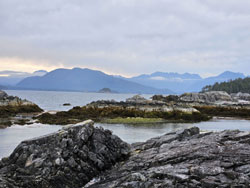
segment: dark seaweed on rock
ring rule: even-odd
[[[102,108],[94,107],[88,107],[76,107],[66,112],[58,112],[54,114],[45,113],[37,117],[40,122],[46,124],[59,124],[63,125],[76,123],[88,119],[92,119],[98,122],[106,118],[115,118],[119,117],[124,118],[131,117],[154,118],[161,118],[167,120],[171,120],[175,121],[176,120],[186,122],[186,121],[191,122],[196,122],[209,120],[209,117],[198,112],[189,113],[185,113],[180,111],[174,111],[170,112],[157,110],[149,111],[142,110],[134,108],[112,107],[106,107]]]
[[[203,114],[205,114],[209,116],[213,116],[228,117],[236,117],[249,119],[250,117],[250,110],[249,108],[239,107],[235,107],[217,106],[196,106],[193,108],[195,108]]]
[[[38,106],[34,104],[32,105],[28,105],[12,106],[11,105],[5,106],[0,106],[0,118],[8,118],[8,117],[17,115],[19,113],[33,113],[42,112],[43,110]]]

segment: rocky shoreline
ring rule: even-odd
[[[196,122],[207,121],[217,116],[220,117],[226,117],[250,119],[250,95],[241,93],[228,95],[226,92],[215,91],[217,92],[193,93],[186,93],[182,95],[168,95],[170,96],[155,95],[150,99],[146,99],[138,95],[136,95],[123,101],[118,102],[113,100],[104,100],[94,101],[82,107],[73,107],[70,111],[53,112],[55,113],[48,112],[40,114],[43,110],[33,103],[16,97],[9,96],[4,92],[0,92],[0,128],[5,128],[14,124],[20,124],[22,125],[36,122],[44,124],[55,124],[60,125],[75,124],[92,118],[95,122],[117,124],[136,124],[169,123],[192,123]]]
[[[0,187],[24,188],[28,187],[33,188],[48,188],[57,187],[61,188],[72,187],[78,188],[82,187],[97,188],[109,187],[118,188],[148,188],[173,187],[249,187],[250,183],[250,149],[249,145],[250,133],[236,130],[225,131],[213,133],[213,132],[200,133],[199,128],[195,127],[170,133],[154,138],[142,143],[127,144],[108,130],[94,127],[93,122],[89,120],[83,123],[67,126],[55,133],[37,138],[21,142],[9,157],[3,158],[0,162]],[[94,177],[96,181],[91,181]]]
[[[106,123],[141,124],[139,123],[145,124],[148,122],[152,122],[159,123],[157,122],[167,123],[171,122],[178,123],[190,123],[210,120],[211,118],[216,116],[225,117],[230,117],[250,119],[250,101],[247,101],[248,98],[246,94],[242,94],[230,95],[224,92],[207,92],[205,93],[187,93],[180,96],[174,95],[165,96],[159,95],[155,95],[150,99],[146,99],[138,95],[119,102],[112,100],[104,100],[94,101],[82,107],[75,107],[66,112],[58,112],[54,114],[49,113],[45,113],[37,117],[38,122],[45,124],[53,124],[64,125],[77,123],[88,119],[92,119],[97,122]]]
[[[32,119],[35,115],[37,115],[43,111],[39,106],[27,100],[23,100],[18,97],[8,96],[6,92],[2,91],[0,91],[0,129],[3,128],[9,127],[13,124],[17,124],[21,125],[28,124]]]

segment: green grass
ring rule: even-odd
[[[114,124],[146,124],[159,123],[163,123],[167,121],[161,118],[150,118],[134,117],[129,117],[125,118],[117,117],[119,118],[109,119],[105,119],[101,121],[101,123]]]

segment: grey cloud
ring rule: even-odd
[[[54,64],[62,64],[67,67],[77,66],[95,68],[119,74],[131,74],[148,73],[159,70],[164,71],[208,73],[217,73],[227,70],[239,71],[250,75],[248,66],[250,54],[248,48],[250,44],[250,2],[243,0],[191,0],[187,1],[161,0],[77,0],[68,1],[64,0],[42,0],[38,2],[31,0],[9,0],[0,2],[0,56],[39,59],[44,59]]]

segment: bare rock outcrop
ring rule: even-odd
[[[250,183],[250,133],[246,132],[241,132],[237,130],[233,131],[226,131],[214,133],[206,133],[200,134],[197,127],[170,133],[163,136],[151,139],[144,143],[133,144],[133,151],[131,157],[126,161],[118,165],[109,171],[105,173],[100,177],[100,181],[88,187],[91,188],[101,188],[105,187],[120,188],[163,188],[168,187],[173,188],[178,187],[182,188],[187,187],[191,187],[195,188],[200,187],[204,188],[219,187],[249,187]]]
[[[0,91],[0,100],[1,100],[8,96],[6,92],[2,91]]]
[[[8,187],[15,188],[53,188],[51,187],[62,188],[71,187],[78,188],[82,187],[101,172],[112,167],[117,161],[124,160],[128,155],[130,151],[130,146],[114,135],[112,135],[111,131],[100,128],[95,128],[92,121],[86,121],[86,122],[66,127],[55,133],[41,137],[21,142],[19,145],[8,158],[5,158],[0,161],[0,188],[4,188]]]
[[[240,93],[235,93],[231,94],[231,97],[235,99],[235,100],[239,100],[250,101],[250,94],[248,93],[244,93],[238,92]]]
[[[39,106],[29,101],[15,96],[11,96],[7,95],[7,93],[3,91],[0,91],[0,129],[3,128],[9,127],[13,124],[25,124],[30,121],[31,121],[35,114],[40,113],[43,111]],[[24,116],[21,114],[25,114]],[[16,116],[18,115],[19,117]]]
[[[250,183],[250,133],[236,130],[217,132],[200,133],[199,128],[195,127],[166,134],[162,136],[154,138],[142,143],[135,143],[131,145],[124,142],[108,130],[93,127],[93,121],[88,121],[84,123],[68,126],[55,133],[35,139],[23,141],[8,158],[5,158],[0,161],[0,188],[12,187],[13,188],[22,188],[26,187],[33,188],[66,188],[70,187],[101,188],[105,187],[114,188],[135,188],[194,187],[249,187]]]
[[[190,102],[207,103],[211,103],[226,102],[233,102],[233,100],[231,96],[227,93],[222,91],[210,91],[212,92],[198,93],[186,93],[180,96],[180,101],[185,102]]]

